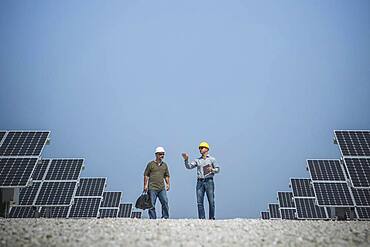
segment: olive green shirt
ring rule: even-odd
[[[145,176],[149,177],[149,190],[155,190],[159,191],[165,189],[164,178],[166,177],[170,177],[168,167],[166,163],[162,161],[163,162],[159,165],[154,161],[152,161],[148,163],[144,173],[144,177]]]

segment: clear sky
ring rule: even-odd
[[[107,190],[120,190],[124,192],[124,202],[134,202],[143,189],[143,173],[146,165],[154,156],[154,148],[161,144],[167,151],[166,160],[170,168],[172,189],[168,194],[171,218],[197,218],[195,193],[196,171],[185,169],[180,152],[188,151],[193,159],[198,155],[197,145],[204,139],[211,144],[210,152],[219,162],[222,171],[216,177],[216,218],[258,218],[261,210],[266,210],[268,202],[275,202],[277,190],[288,190],[289,177],[308,177],[304,161],[309,158],[339,158],[339,149],[332,141],[334,129],[370,129],[370,1],[142,1],[11,1],[1,0],[0,8],[0,129],[52,130],[51,144],[46,147],[43,157],[83,157],[87,161],[82,176],[106,176],[109,180]]]

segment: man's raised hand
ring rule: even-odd
[[[182,156],[184,160],[188,160],[189,157],[187,153],[182,153]]]

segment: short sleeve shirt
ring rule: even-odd
[[[165,187],[164,182],[164,178],[166,177],[170,177],[169,170],[167,165],[164,161],[159,165],[154,161],[152,161],[147,164],[145,171],[143,175],[149,177],[149,190],[158,190],[156,191],[163,190]]]

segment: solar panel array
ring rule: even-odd
[[[74,218],[78,218],[93,217],[95,218],[99,216],[99,208],[103,197],[103,193],[106,186],[106,178],[81,178],[79,186],[78,186],[76,194],[74,198],[74,202],[71,208],[70,212],[69,217]]]
[[[293,193],[291,192],[278,192],[278,199],[279,205],[280,215],[282,219],[295,219],[296,217],[295,215],[296,211],[295,204],[293,198]]]
[[[31,175],[38,161],[38,158],[28,158],[26,157],[22,158],[18,158],[0,157],[0,188],[22,187],[26,187],[30,180]]]
[[[118,214],[119,209],[117,208],[118,209],[106,208],[100,208],[99,211],[99,217],[102,218],[116,218]]]
[[[275,203],[271,203],[267,206],[269,206],[270,219],[281,219],[280,211],[279,208],[279,204]]]
[[[70,208],[70,206],[42,206],[40,210],[40,216],[46,218],[67,218]]]
[[[292,189],[293,197],[295,203],[297,219],[323,219],[327,218],[327,213],[325,207],[320,207],[316,205],[316,201],[315,194],[313,188],[311,179],[303,178],[290,178],[290,185]]]
[[[335,134],[336,141],[338,144],[343,158],[344,157],[351,156],[362,157],[370,157],[370,131],[363,131],[339,130],[334,132]]]
[[[0,150],[0,156],[40,156],[43,149],[49,137],[50,131],[7,131],[2,138],[5,138],[1,141]]]
[[[117,217],[120,207],[120,203],[122,196],[122,192],[118,192],[108,191],[109,192],[104,192],[102,201],[99,209],[100,213],[99,217],[102,218],[108,217],[112,218],[113,217]]]
[[[125,217],[131,217],[132,204],[121,204],[122,192],[104,192],[106,185],[106,178],[84,178],[80,179],[80,175],[83,168],[84,159],[41,159],[41,154],[49,139],[50,131],[0,131],[0,188],[19,188],[19,199],[16,204],[11,204],[7,216],[17,218],[44,217],[48,218],[99,217],[117,217],[121,215]],[[137,212],[135,217],[139,217]]]
[[[133,204],[129,203],[125,203],[127,204],[120,204],[119,207],[118,217],[123,218],[130,218],[131,216],[131,215]]]
[[[339,147],[341,154],[341,159],[310,159],[305,162],[311,178],[294,178],[290,179],[290,186],[292,189],[294,207],[288,208],[288,206],[292,206],[287,193],[278,192],[278,205],[274,204],[269,204],[269,212],[271,218],[292,219],[294,214],[299,219],[325,219],[329,218],[370,220],[370,131],[354,131],[334,131],[334,141]],[[261,219],[267,219],[266,214],[261,212]],[[279,207],[280,215],[276,213],[276,207]]]
[[[261,214],[261,218],[266,220],[269,219],[270,219],[270,215],[268,211],[262,211]]]
[[[136,211],[137,212],[133,212],[132,211],[131,218],[134,218],[141,219],[142,215],[142,212]]]

